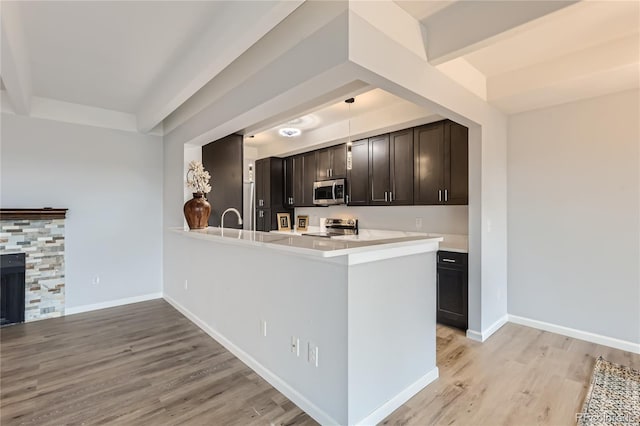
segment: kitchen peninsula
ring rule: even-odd
[[[321,424],[372,424],[381,420],[438,376],[435,354],[436,251],[442,238],[416,235],[381,241],[351,241],[230,229],[209,228],[200,231],[170,230],[165,245],[176,266],[165,279],[165,298],[177,308]]]

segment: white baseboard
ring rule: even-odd
[[[329,415],[314,404],[271,371],[265,367],[247,353],[238,347],[224,336],[213,329],[198,317],[175,300],[164,294],[163,298],[187,318],[200,328],[263,378],[270,384],[318,422],[323,425],[336,425],[340,424]]]
[[[476,331],[469,329],[466,332],[466,337],[472,340],[480,342],[484,342],[493,334],[505,324],[508,322],[508,315],[504,315],[483,331],[481,332]]]
[[[439,370],[435,366],[432,370],[405,389],[366,417],[356,423],[356,425],[376,425],[420,391],[439,377]]]
[[[119,306],[162,298],[162,293],[152,293],[149,294],[114,300],[110,301],[87,305],[80,306],[71,308],[66,308],[64,314],[69,315],[92,311]]]
[[[509,314],[509,321],[518,324],[578,339],[634,353],[640,354],[640,344],[627,341],[580,330],[554,324],[528,318]]]

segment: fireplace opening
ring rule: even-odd
[[[0,309],[1,313],[0,318],[0,326],[24,322],[25,316],[25,253],[19,253],[17,254],[8,254],[0,256],[0,275],[1,279],[0,294]]]

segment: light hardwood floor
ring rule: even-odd
[[[73,424],[184,425],[316,424],[312,419],[164,301],[158,300],[61,318],[8,327],[1,330],[0,363],[1,425],[51,425]],[[385,419],[384,424],[429,425],[433,424],[494,425],[575,424],[575,413],[580,409],[595,358],[600,354],[612,361],[640,368],[640,356],[517,325],[507,324],[483,344],[467,340],[462,332],[438,326],[437,357],[441,377]]]

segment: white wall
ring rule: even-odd
[[[69,208],[66,225],[66,309],[73,308],[161,292],[162,218],[162,141],[161,137],[2,113],[1,137],[1,189],[0,204],[3,208],[50,207]],[[98,286],[91,283],[95,275],[100,277]]]
[[[623,340],[640,343],[640,168],[639,91],[634,90],[511,116],[509,126],[508,169],[508,311],[512,314]]]
[[[331,206],[329,207],[317,207],[295,208],[295,215],[309,215],[310,225],[318,226],[320,217],[342,218],[353,217],[359,219],[359,227],[363,229],[384,229],[405,231],[456,234],[467,234],[468,228],[468,206],[368,206],[364,207],[342,206]],[[422,219],[422,227],[416,227],[416,218]]]

